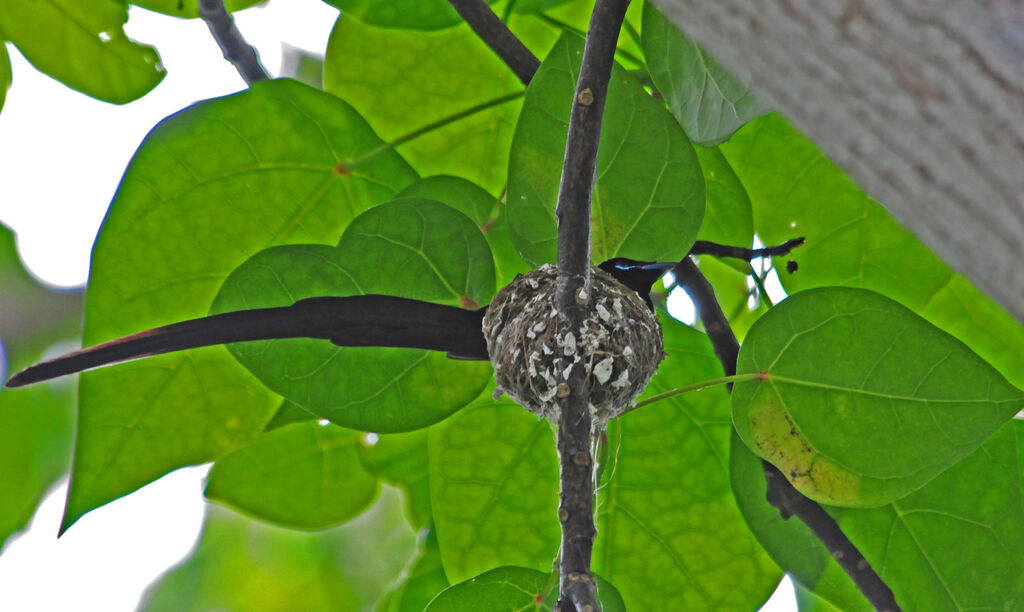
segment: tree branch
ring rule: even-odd
[[[592,15],[572,107],[562,174],[556,209],[558,228],[558,275],[555,306],[561,315],[559,334],[578,334],[586,311],[590,272],[590,238],[591,202],[603,113],[618,35],[629,0],[598,0]],[[557,399],[560,413],[557,440],[561,473],[561,502],[557,513],[562,526],[559,611],[600,610],[590,564],[596,529],[593,521],[594,501],[593,496],[592,417],[589,411],[589,392],[585,367],[572,367],[567,379],[564,372],[559,373],[560,389]]]
[[[233,18],[225,9],[223,0],[199,0],[198,4],[200,15],[207,25],[222,51],[225,58],[232,63],[248,85],[258,81],[265,80],[270,78],[260,63],[256,51],[245,40],[235,25]]]
[[[851,541],[847,538],[833,518],[817,503],[801,494],[771,463],[763,461],[767,485],[766,498],[771,505],[778,509],[783,519],[787,520],[795,515],[817,536],[875,609],[896,612],[900,609],[890,588],[886,585]],[[695,304],[698,313],[727,375],[735,374],[739,345],[717,300],[710,284],[691,259],[687,257],[678,264],[673,271],[679,285],[685,289]]]
[[[540,65],[540,60],[511,32],[503,21],[495,14],[484,0],[449,0],[449,2],[474,31],[502,60],[514,72],[524,85],[528,85]]]

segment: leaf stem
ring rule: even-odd
[[[761,275],[754,267],[751,262],[750,268],[753,278],[759,292],[759,299],[764,301],[770,309],[775,305],[774,304],[765,288],[764,280]],[[768,271],[772,270],[769,266]],[[767,274],[766,270],[765,274]]]
[[[405,143],[434,130],[441,128],[477,113],[525,96],[525,89],[503,95],[476,105],[430,123],[381,145],[351,161],[339,163],[336,169],[338,173],[347,173],[383,154],[388,152]]]
[[[677,388],[652,396],[644,400],[639,402],[634,406],[623,412],[629,412],[660,401],[685,393],[724,384],[754,380],[764,379],[767,374],[761,373],[749,373],[721,377],[707,380]]]

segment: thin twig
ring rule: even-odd
[[[841,530],[837,523],[820,505],[801,494],[775,467],[763,461],[768,490],[766,496],[769,503],[778,509],[784,520],[795,516],[811,529],[857,586],[861,592],[875,609],[896,612],[900,610],[891,590],[871,567],[862,554]],[[694,302],[702,322],[707,330],[715,351],[727,376],[735,375],[739,345],[723,313],[710,284],[688,256],[677,265],[673,271],[680,286],[684,288]]]
[[[619,31],[629,0],[598,0],[593,11],[572,106],[563,167],[556,208],[558,227],[558,269],[556,307],[562,316],[562,334],[578,334],[585,316],[590,272],[590,241],[591,203],[603,114]],[[572,367],[567,379],[564,372],[559,373],[560,387],[568,393],[558,393],[559,417],[557,440],[561,473],[561,501],[558,514],[562,527],[560,574],[560,595],[556,608],[562,612],[600,610],[590,563],[596,530],[593,519],[594,499],[593,481],[594,463],[591,453],[592,429],[586,373],[584,367]]]
[[[255,49],[247,43],[235,25],[233,18],[225,9],[223,0],[198,0],[200,15],[207,25],[222,51],[225,58],[232,63],[248,85],[271,78],[260,63]]]
[[[518,77],[527,86],[540,65],[540,60],[511,32],[503,21],[495,14],[484,0],[449,0],[449,2],[474,31]]]
[[[688,254],[693,255],[710,255],[716,257],[724,257],[735,258],[747,261],[758,258],[787,255],[795,248],[801,246],[805,241],[804,236],[799,238],[791,239],[779,245],[755,249],[724,245],[707,241],[696,241]]]

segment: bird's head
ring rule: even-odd
[[[621,257],[617,257],[601,263],[598,267],[611,275],[622,284],[638,293],[653,311],[653,306],[649,294],[654,283],[675,266],[675,262],[666,263],[641,261]]]

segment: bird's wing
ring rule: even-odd
[[[86,370],[133,359],[193,348],[246,341],[303,337],[326,339],[340,346],[378,346],[416,348],[443,351],[455,358],[474,360],[488,360],[485,340],[481,329],[483,310],[469,310],[399,297],[379,295],[363,295],[347,297],[320,297],[301,300],[290,306],[237,311],[185,321],[141,332],[76,351],[29,367],[12,376],[6,383],[6,387],[19,387]]]

